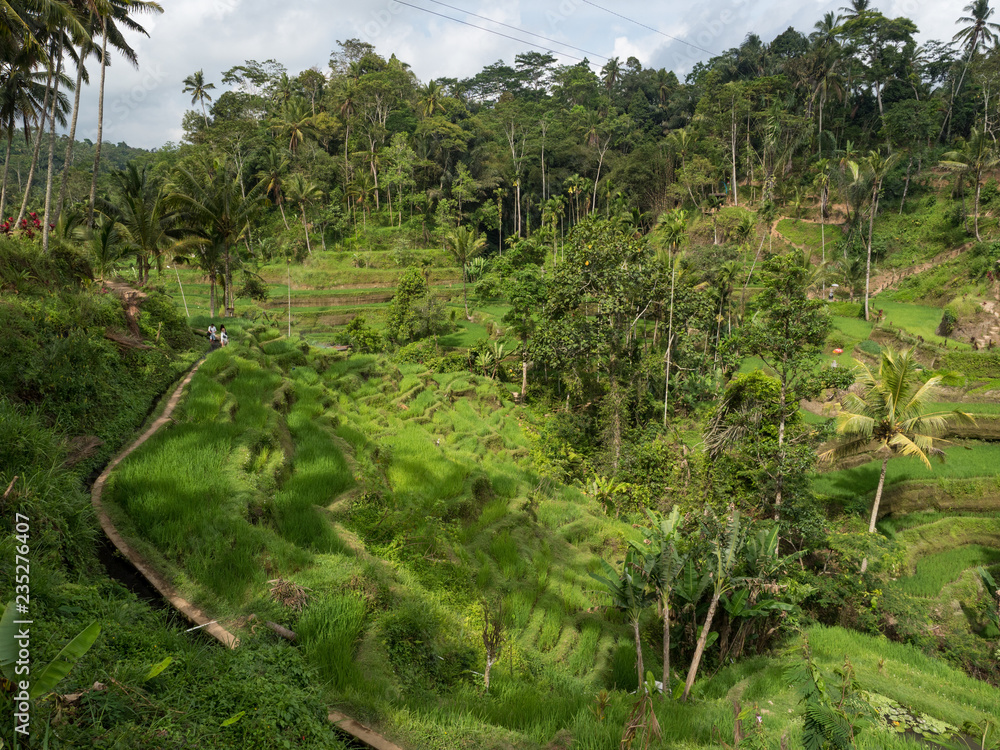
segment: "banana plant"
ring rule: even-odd
[[[666,518],[647,511],[647,515],[651,523],[649,538],[642,544],[632,543],[633,550],[642,560],[642,570],[644,576],[659,598],[658,606],[663,620],[663,650],[662,695],[670,694],[670,642],[671,606],[674,590],[688,561],[687,555],[682,555],[678,547],[680,516],[679,509],[675,506]]]
[[[641,573],[641,563],[631,549],[626,555],[621,574],[605,560],[601,561],[602,573],[589,572],[591,577],[603,585],[611,600],[610,607],[624,612],[632,628],[635,642],[637,665],[637,678],[641,687],[644,683],[644,674],[639,627],[639,621],[643,611],[655,601],[653,593],[649,591]]]
[[[721,597],[733,590],[740,580],[733,575],[745,541],[745,533],[741,526],[739,511],[734,511],[730,520],[725,533],[712,542],[712,553],[715,559],[714,569],[711,574],[713,593],[708,612],[699,637],[688,673],[681,700],[686,703],[695,679],[707,643],[712,622]]]

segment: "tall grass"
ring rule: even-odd
[[[933,459],[929,470],[918,458],[899,457],[889,460],[885,482],[887,487],[900,482],[914,480],[963,479],[995,476],[994,466],[1000,465],[1000,444],[975,441],[960,441],[944,447],[945,457],[943,462]],[[851,469],[829,472],[816,476],[813,481],[813,489],[819,494],[831,497],[853,498],[871,496],[876,489],[881,468],[881,458]]]
[[[299,618],[296,632],[310,661],[318,667],[321,673],[335,689],[343,691],[355,684],[362,678],[354,660],[354,649],[365,623],[365,604],[356,595],[338,594],[310,603]]]
[[[927,597],[937,596],[945,585],[957,579],[965,570],[982,565],[989,566],[1000,563],[1000,549],[978,545],[965,545],[925,557],[916,562],[916,574],[898,580],[898,585],[902,591],[916,596]]]

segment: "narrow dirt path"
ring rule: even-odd
[[[167,601],[195,625],[201,627],[210,635],[229,648],[236,648],[239,644],[238,638],[180,595],[174,587],[143,557],[125,541],[112,522],[104,508],[101,499],[105,485],[113,470],[127,457],[163,427],[172,421],[171,417],[185,389],[205,359],[201,359],[187,374],[171,395],[161,416],[156,419],[142,435],[109,462],[92,486],[92,502],[103,530],[115,546]]]
[[[192,377],[206,360],[202,359],[191,368],[169,398],[163,412],[144,433],[108,463],[92,486],[92,502],[103,530],[116,547],[167,601],[190,621],[231,650],[240,645],[237,637],[179,594],[175,588],[143,557],[124,540],[110,519],[101,502],[103,490],[113,470],[127,457],[163,427],[172,421],[172,415]],[[402,750],[402,748],[350,717],[332,709],[328,712],[328,720],[360,742],[376,750]]]

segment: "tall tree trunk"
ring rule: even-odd
[[[471,321],[471,317],[469,313],[467,298],[466,275],[466,264],[463,263],[462,271],[463,289],[463,299],[465,311],[466,319]]]
[[[49,111],[49,106],[51,91],[52,76],[50,71],[49,80],[49,84],[46,88],[46,93],[43,102],[43,109],[42,116],[36,128],[36,140],[33,150],[32,159],[25,187],[21,206],[16,221],[16,226],[19,226],[25,215],[36,166],[39,158],[41,142]]]
[[[866,271],[865,292],[865,302],[864,306],[865,320],[869,321],[869,304],[870,286],[871,264],[873,229],[875,215],[877,211],[878,203],[879,182],[877,181],[873,192],[872,213],[871,211],[868,241],[867,246]]]
[[[720,596],[720,592],[717,589],[712,598],[705,622],[701,631],[692,660],[685,684],[685,688],[681,697],[682,702],[686,702],[693,686],[700,663],[706,644],[709,631],[716,611]]]
[[[59,87],[62,69],[63,49],[63,42],[61,38],[56,51],[57,60],[55,77],[53,83],[53,104],[50,119],[49,146],[42,231],[42,246],[44,254],[48,252],[52,199],[52,189],[54,178],[54,157],[56,142],[55,126]]]
[[[875,533],[876,525],[884,483],[889,457],[887,456],[883,461],[875,497],[872,508],[869,527],[869,533]],[[861,573],[865,573],[868,566],[868,558],[866,557],[862,560]]]
[[[64,208],[68,187],[69,173],[71,168],[79,111],[84,66],[83,62],[85,55],[85,46],[81,45],[79,57],[73,111],[67,145],[64,158],[64,165],[58,202],[53,222],[57,222]]]
[[[880,476],[875,497],[873,504],[869,527],[869,533],[875,532],[879,508],[887,469],[888,457],[883,460]]]
[[[283,209],[283,202],[279,194],[277,202],[283,221],[286,230],[290,230],[285,213]]]
[[[107,18],[102,17],[102,46],[98,109],[98,127],[96,141],[95,155],[88,209],[88,227],[93,227],[97,184],[100,161],[103,131],[104,98],[106,74],[107,36]]]
[[[669,588],[663,593],[662,600],[664,629],[663,638],[663,650],[662,695],[667,695],[670,691],[670,601],[671,591]]]
[[[216,275],[215,270],[209,273],[210,289],[210,318],[214,318],[216,309]]]
[[[4,218],[6,211],[6,204],[7,196],[6,192],[9,168],[9,163],[12,147],[13,133],[14,135],[13,124],[8,128],[7,147],[4,163],[2,182],[2,187],[0,187],[0,223],[4,222]]]
[[[732,188],[734,205],[739,207],[738,196],[737,165],[737,152],[736,148],[737,134],[735,111],[735,96],[732,102],[732,120],[731,127],[732,137],[731,141],[732,163]]]
[[[637,692],[641,693],[644,689],[644,667],[641,649],[641,643],[638,616],[632,620],[633,631],[635,643],[637,662],[638,686]]]
[[[910,180],[913,157],[911,152],[908,164],[903,193],[900,206],[899,214],[902,215],[905,202],[908,191],[908,188]]]
[[[976,187],[974,201],[974,228],[977,241],[981,242],[982,240],[980,235],[978,218],[979,219],[980,194],[981,190],[981,175],[977,173],[976,176]]]
[[[527,387],[528,387],[528,361],[527,340],[526,338],[522,344],[522,375],[521,396],[522,402],[525,400]]]
[[[669,388],[672,346],[673,340],[672,333],[672,329],[674,306],[674,299],[676,272],[676,268],[672,261],[671,290],[668,329],[668,337],[665,355],[665,368],[664,413],[663,420],[664,428],[667,427],[669,395]]]
[[[300,207],[302,215],[302,219],[306,242],[307,247],[307,251],[311,256],[311,247],[309,237],[308,227],[307,222],[305,208],[304,203]]]

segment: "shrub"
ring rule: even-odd
[[[958,318],[950,306],[944,309],[941,321],[938,326],[937,330],[937,334],[945,337],[946,339],[954,331],[958,322]]]
[[[867,354],[877,357],[881,354],[882,348],[877,342],[869,339],[860,342],[857,346],[858,350]]]

